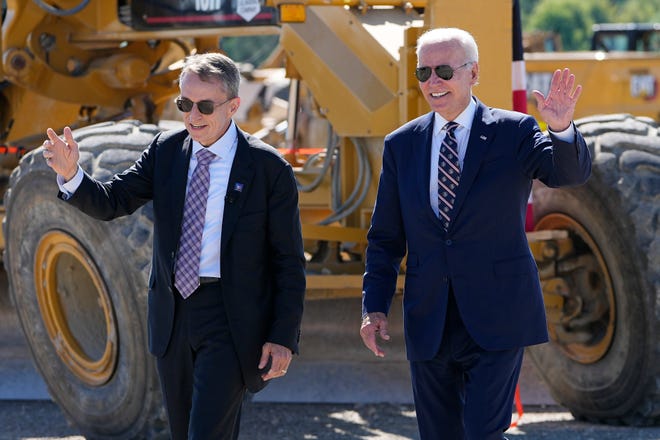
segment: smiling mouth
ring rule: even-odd
[[[449,92],[447,91],[445,92],[435,93],[431,93],[431,95],[433,98],[437,98],[442,97],[448,94]]]

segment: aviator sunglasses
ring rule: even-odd
[[[451,80],[453,77],[455,72],[460,69],[472,64],[474,62],[468,62],[456,68],[452,68],[451,66],[447,65],[441,65],[433,67],[425,66],[416,68],[415,73],[416,78],[421,82],[426,82],[431,76],[432,71],[435,71],[436,75],[440,78],[446,81]]]
[[[203,100],[198,102],[194,102],[187,98],[181,97],[180,96],[175,99],[175,103],[179,111],[184,112],[188,112],[192,111],[193,106],[196,105],[200,113],[206,115],[211,115],[214,111],[215,108],[220,106],[235,98],[230,98],[220,103],[216,103],[210,100]]]

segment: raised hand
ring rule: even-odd
[[[557,132],[567,129],[573,119],[576,104],[582,90],[582,85],[575,86],[575,77],[568,68],[556,70],[553,75],[547,97],[538,90],[532,91],[537,103],[537,107],[541,117],[547,124],[550,130]]]
[[[43,157],[45,158],[47,165],[60,175],[67,181],[71,180],[76,174],[78,169],[79,151],[78,145],[73,138],[72,132],[69,127],[65,127],[63,131],[64,138],[59,137],[51,127],[47,129],[48,140],[44,141],[43,146]]]

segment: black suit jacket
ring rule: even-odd
[[[263,343],[273,342],[297,351],[305,288],[304,257],[298,205],[298,193],[292,167],[271,147],[238,129],[238,144],[229,179],[222,226],[221,253],[221,280],[223,297],[235,346],[248,389],[254,393],[265,385],[257,369]],[[168,348],[174,321],[174,269],[181,228],[189,162],[193,142],[185,129],[158,134],[131,168],[103,183],[85,174],[82,184],[67,201],[92,217],[107,220],[130,214],[149,201],[153,201],[154,221],[153,254],[148,299],[149,349],[155,356],[162,356]]]

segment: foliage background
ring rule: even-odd
[[[598,23],[617,23],[636,22],[641,23],[660,22],[660,0],[519,0],[521,9],[523,32],[542,31],[551,31],[560,34],[564,50],[589,50],[592,25]]]

